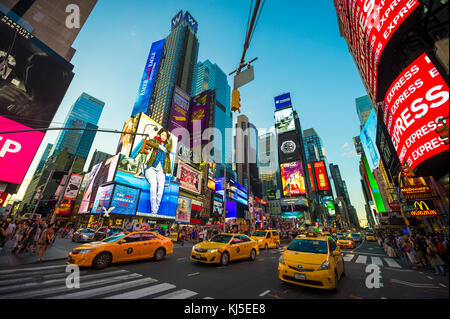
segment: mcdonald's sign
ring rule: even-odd
[[[438,215],[437,211],[434,207],[434,206],[433,202],[429,201],[420,200],[416,200],[414,203],[415,210],[410,211],[411,216],[429,216]]]

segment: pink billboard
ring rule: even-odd
[[[1,132],[24,130],[28,130],[31,128],[18,123],[4,117],[0,116],[0,181],[15,184],[21,184],[45,134],[42,132],[37,132],[9,133],[6,134]]]

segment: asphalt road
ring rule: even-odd
[[[82,270],[80,289],[69,289],[65,286],[67,274],[64,262],[60,261],[12,268],[1,268],[0,273],[0,299],[15,298],[62,298],[66,299],[77,298],[134,298],[217,299],[372,299],[407,299],[411,298],[432,299],[449,298],[448,275],[435,275],[432,271],[412,270],[401,260],[388,258],[377,243],[364,242],[354,250],[343,250],[345,264],[346,276],[342,278],[338,292],[332,292],[298,286],[281,282],[277,276],[278,259],[283,249],[273,249],[261,252],[254,262],[246,261],[233,262],[225,267],[197,263],[189,260],[192,244],[187,244],[183,247],[175,243],[174,253],[161,262],[148,260],[114,265],[105,270],[99,271],[91,269]],[[366,287],[366,267],[370,264],[378,264],[381,270],[380,288],[370,288]]]

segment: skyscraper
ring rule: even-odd
[[[258,163],[259,173],[262,189],[262,197],[269,199],[275,199],[277,191],[280,188],[277,186],[281,185],[281,178],[279,170],[278,152],[277,141],[276,135],[274,129],[269,132],[263,134],[259,136],[259,144]]]
[[[367,95],[355,99],[356,105],[356,109],[358,117],[360,121],[361,128],[364,127],[365,123],[367,120],[373,108],[370,100],[368,96]]]
[[[305,155],[308,162],[310,163],[318,161],[326,161],[325,148],[324,150],[323,144],[321,139],[317,133],[314,128],[310,128],[303,131],[303,135],[305,147]]]
[[[163,126],[167,126],[170,115],[173,97],[174,87],[177,86],[186,92],[192,92],[194,71],[197,61],[199,46],[197,36],[198,24],[189,12],[180,11],[172,20],[172,25],[171,32],[165,41],[162,57],[156,79],[148,113],[150,117]]]
[[[83,92],[73,105],[66,119],[64,127],[67,128],[98,129],[97,125],[105,103]],[[86,131],[71,130],[67,131],[61,131],[53,150],[53,153],[58,152],[65,148],[68,148],[68,153],[79,157],[87,159],[93,142],[96,135],[96,131]]]
[[[220,151],[221,163],[232,163],[232,139],[226,136],[226,129],[232,129],[233,118],[232,118],[230,98],[231,88],[228,83],[226,74],[223,71],[217,64],[213,64],[208,60],[205,61],[197,63],[194,72],[194,79],[192,91],[192,96],[199,94],[206,90],[213,89],[217,90],[215,96],[214,127],[221,132],[221,139],[214,138],[214,147],[216,151]]]
[[[340,171],[339,166],[332,163],[331,162],[329,166],[331,177],[332,177],[335,191],[337,197],[343,197],[343,198],[348,206],[351,205],[349,196],[348,194],[347,187],[345,182],[342,178]]]
[[[94,152],[87,171],[90,172],[91,172],[93,167],[99,163],[106,161],[108,158],[113,157],[113,155],[96,150]]]
[[[47,160],[53,147],[53,144],[49,143],[48,143],[41,158],[35,171],[36,172],[38,172],[44,167],[45,163]]]

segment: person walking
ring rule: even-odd
[[[48,226],[42,233],[39,239],[39,248],[40,248],[38,256],[38,262],[43,260],[50,244],[55,236],[54,226],[52,225],[48,225]]]
[[[438,253],[438,251],[436,247],[432,242],[433,241],[428,241],[427,248],[427,257],[431,266],[434,268],[436,276],[440,273],[443,274],[445,273],[443,266],[444,264]]]

